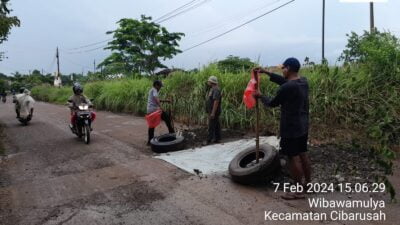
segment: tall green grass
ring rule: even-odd
[[[62,104],[66,103],[70,95],[71,95],[72,89],[68,87],[58,88],[48,85],[45,85],[41,86],[37,86],[35,87],[31,90],[32,94],[37,100],[49,102],[60,104]]]
[[[97,108],[117,112],[131,112],[135,113],[139,115],[143,115],[146,113],[147,95],[148,90],[152,83],[149,79],[141,78],[143,79],[127,79],[111,81],[103,81],[99,82],[89,83],[85,85],[85,94],[93,98]]]
[[[222,113],[221,117],[223,126],[230,128],[250,128],[254,126],[255,119],[254,115],[254,110],[247,110],[242,101],[244,90],[250,78],[250,73],[244,73],[236,74],[220,72],[216,65],[212,64],[197,73],[189,74],[181,72],[177,72],[165,80],[165,87],[162,91],[164,96],[173,96],[175,113],[183,122],[190,124],[206,124],[207,120],[207,116],[205,113],[205,102],[207,98],[208,87],[206,83],[209,76],[213,75],[217,76],[222,92]],[[274,123],[276,111],[272,110],[264,111],[261,113],[264,124]],[[266,76],[261,79],[262,85],[262,92],[272,94],[276,88],[271,83],[267,81]]]

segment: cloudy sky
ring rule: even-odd
[[[186,34],[180,43],[181,49],[186,49],[211,38],[283,4],[290,0],[140,0],[11,0],[12,13],[21,19],[21,27],[13,29],[8,41],[0,45],[0,51],[6,52],[7,59],[0,62],[0,72],[10,74],[16,71],[27,73],[31,70],[36,69],[52,72],[56,70],[55,57],[55,48],[59,46],[61,72],[65,74],[93,70],[93,61],[100,62],[110,53],[101,48],[106,42],[84,48],[78,48],[111,38],[105,32],[116,28],[116,22],[122,18],[139,18],[142,13],[155,19],[191,1],[197,6],[192,9],[162,23],[170,32],[182,32]],[[191,69],[231,55],[247,57],[264,65],[276,65],[289,56],[298,57],[301,61],[307,56],[317,62],[321,60],[321,30],[322,0],[295,0],[294,2],[239,29],[208,43],[180,54],[165,63],[169,66]],[[346,44],[346,33],[353,31],[360,33],[369,29],[369,3],[341,3],[337,0],[326,0],[326,56],[333,65]],[[400,0],[389,0],[389,3],[375,3],[375,24],[379,30],[389,30],[400,37]]]

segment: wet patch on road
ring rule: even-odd
[[[9,174],[7,174],[3,166],[1,167],[0,168],[0,188],[2,188],[7,187],[11,185],[11,179]]]
[[[71,224],[81,224],[83,218],[91,218],[92,222],[97,220],[104,224],[125,224],[120,220],[124,215],[135,213],[135,211],[152,211],[152,203],[161,200],[165,198],[164,194],[150,186],[146,183],[142,181],[136,181],[133,183],[118,187],[114,189],[103,193],[99,192],[63,205],[54,207],[48,211],[47,216],[44,217],[39,224],[60,224],[68,222]]]
[[[101,168],[111,167],[115,165],[116,164],[109,160],[104,158],[100,159],[94,159],[90,160],[91,157],[86,157],[80,160],[76,160],[75,162],[70,162],[62,164],[57,166],[53,169],[51,170],[51,174],[56,177],[61,176],[72,174],[82,173],[86,171],[92,170],[103,169]]]
[[[13,213],[11,205],[12,201],[11,200],[11,194],[9,190],[4,189],[0,189],[0,223],[6,225],[13,225],[18,224],[18,220],[16,216]]]

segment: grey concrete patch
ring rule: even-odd
[[[227,174],[229,163],[238,153],[251,146],[255,146],[255,139],[243,139],[241,140],[219,144],[210,145],[193,149],[167,153],[156,156],[154,157],[170,163],[192,174]],[[270,137],[260,137],[260,144],[269,144],[277,148],[279,145],[278,139],[274,136]]]

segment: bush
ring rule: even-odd
[[[225,59],[217,62],[218,69],[223,72],[234,73],[240,73],[245,71],[249,71],[253,68],[257,66],[257,64],[252,62],[249,58],[242,58],[235,56],[230,55]]]
[[[43,86],[37,86],[33,88],[32,88],[31,92],[35,99],[41,101],[45,101],[60,104],[65,104],[67,101],[73,90],[69,87],[56,88],[49,85],[45,85]]]

